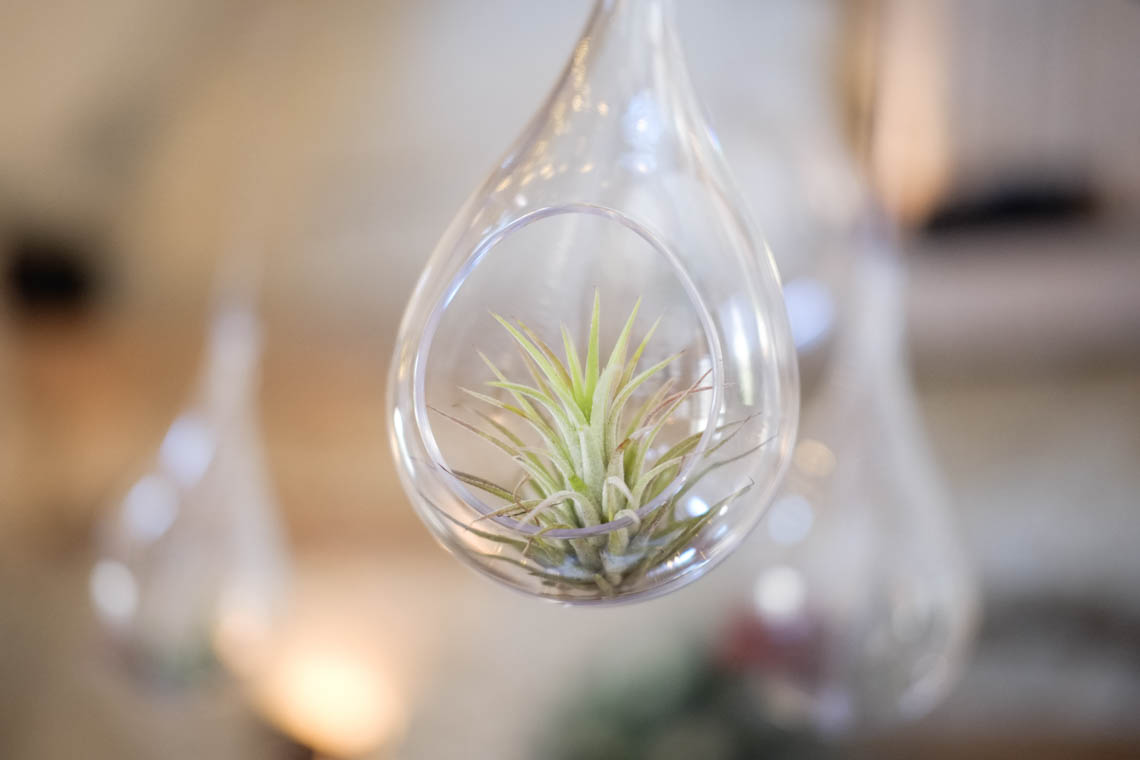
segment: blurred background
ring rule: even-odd
[[[1140,4],[1126,0],[764,0],[677,3],[678,26],[692,74],[743,195],[779,262],[803,370],[805,422],[788,487],[752,540],[704,580],[658,601],[603,611],[563,609],[518,596],[470,573],[434,544],[408,507],[388,453],[384,385],[398,318],[428,254],[451,218],[536,110],[570,55],[591,3],[291,1],[7,0],[0,11],[0,756],[17,760],[49,758],[1060,757],[1140,757],[1140,318]],[[922,640],[920,689],[867,687],[907,651],[863,636],[877,621],[830,616],[855,592],[814,593],[840,576],[845,519],[875,526],[863,567],[905,552],[923,555],[954,594],[918,593],[955,632],[952,642]],[[891,251],[901,307],[871,325],[871,343],[846,336],[884,292],[859,288],[858,262],[870,249]],[[811,490],[853,451],[880,457],[878,469],[915,476],[860,500],[862,484]],[[917,628],[890,584],[902,568],[858,576],[883,585],[893,642]],[[833,357],[858,365],[864,396],[839,391]]]

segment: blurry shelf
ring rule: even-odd
[[[1140,226],[1107,226],[1038,227],[1040,228],[968,233],[910,242],[908,308],[911,349],[918,369],[924,378],[962,378],[1001,375],[1031,375],[1036,372],[1106,365],[1140,367]]]

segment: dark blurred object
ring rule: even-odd
[[[1135,125],[1140,114],[1140,99],[1135,97],[1135,52],[1140,44],[1140,7],[1122,0],[1095,2],[944,0],[916,3],[905,0],[882,0],[876,3],[859,3],[848,24],[854,34],[869,23],[875,28],[877,72],[873,98],[861,97],[858,82],[848,82],[847,100],[856,103],[856,127],[869,119],[873,127],[868,160],[871,176],[891,214],[906,226],[919,228],[934,221],[949,204],[968,203],[971,218],[998,213],[1008,220],[1012,211],[1036,219],[1053,210],[1064,215],[1084,206],[1087,186],[1106,215],[1131,218],[1140,206],[1140,162]],[[1080,179],[1080,187],[1051,187],[1058,177]]]
[[[923,230],[927,234],[938,235],[962,231],[1006,227],[1023,224],[1072,222],[1092,216],[1098,207],[1094,193],[1086,183],[1047,183],[1031,179],[1024,182],[1013,182],[996,185],[984,192],[937,208],[925,224]]]
[[[20,316],[35,317],[57,314],[73,315],[90,308],[102,289],[103,281],[97,269],[97,244],[90,237],[37,226],[25,226],[11,231],[8,235],[4,265],[5,286],[13,305]]]
[[[793,625],[783,626],[770,625],[753,614],[738,613],[729,622],[717,644],[717,658],[725,668],[736,672],[781,670],[807,681],[813,681],[821,678],[825,631],[818,621],[805,617]]]

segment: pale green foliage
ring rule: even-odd
[[[676,555],[723,506],[746,489],[736,491],[698,517],[678,518],[674,504],[709,470],[727,463],[723,460],[696,472],[680,490],[647,516],[636,513],[671,486],[699,445],[703,431],[692,434],[655,456],[651,453],[671,415],[692,395],[709,390],[704,378],[678,391],[668,379],[649,392],[647,383],[678,357],[677,353],[639,372],[637,366],[657,326],[656,322],[630,353],[630,340],[640,302],[634,306],[606,360],[602,361],[599,344],[600,298],[595,296],[584,363],[567,328],[562,328],[563,353],[561,357],[528,326],[493,315],[515,341],[530,375],[530,384],[509,379],[486,356],[480,355],[495,378],[487,383],[510,400],[463,388],[463,392],[490,410],[474,410],[485,424],[482,428],[443,414],[509,456],[522,469],[522,481],[510,488],[474,474],[452,471],[458,480],[500,500],[506,505],[465,527],[481,536],[522,548],[522,558],[496,554],[488,556],[517,563],[551,583],[593,586],[610,595],[635,582],[656,565]],[[478,528],[475,523],[488,518],[538,528],[538,534],[511,539]],[[565,540],[545,536],[551,530],[585,528],[619,520],[628,524],[596,537]],[[716,431],[722,437],[704,456],[722,447],[741,427],[732,423]],[[504,419],[530,429],[542,445],[530,446]],[[635,405],[631,402],[640,389],[644,398]]]

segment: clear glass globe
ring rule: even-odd
[[[673,25],[671,3],[663,0],[601,0],[549,100],[497,168],[461,210],[432,255],[403,317],[389,385],[392,443],[403,484],[420,516],[446,547],[475,568],[517,589],[569,603],[606,603],[662,593],[699,577],[740,543],[768,506],[791,454],[798,411],[798,373],[777,274],[767,250],[748,220],[693,93]]]

